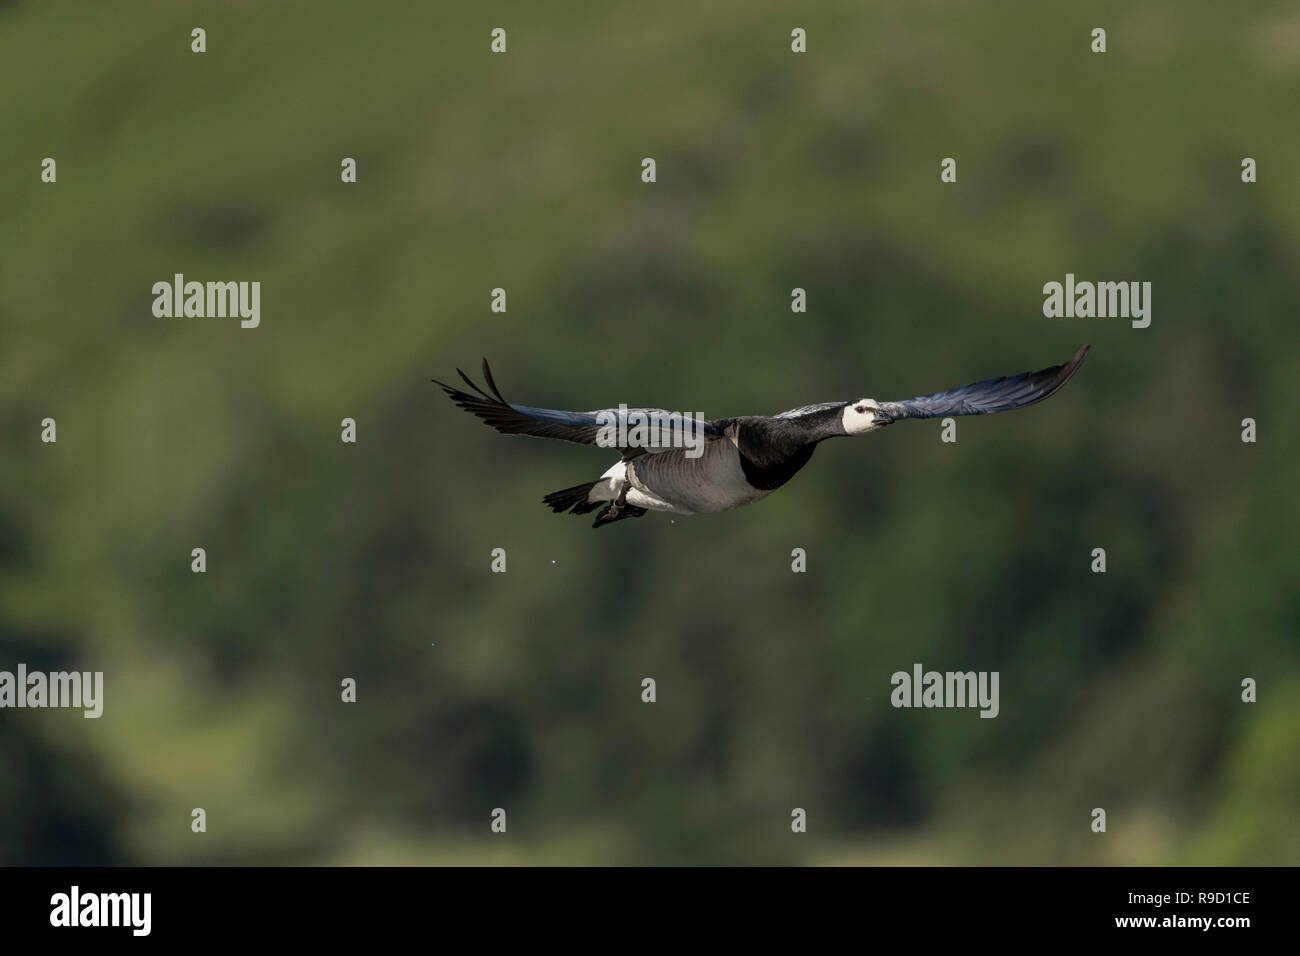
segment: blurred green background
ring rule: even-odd
[[[0,710],[0,863],[744,863],[1293,864],[1300,860],[1300,680],[1295,415],[1300,305],[1300,19],[1294,4],[957,2],[471,3],[74,3],[0,2],[0,416],[0,668],[104,670],[106,712]],[[700,519],[653,515],[600,530],[542,507],[541,494],[599,476],[608,452],[497,435],[451,405],[431,383],[488,356],[509,399],[580,410],[626,401],[725,417],[861,396],[898,399],[1065,360],[1084,341],[1095,347],[1079,376],[1048,404],[1012,415],[960,420],[955,446],[929,421],[826,446],[790,484],[760,505]],[[912,666],[1001,672],[1001,716],[889,707],[890,674]],[[181,271],[190,279],[262,282],[261,328],[222,319],[155,319],[150,286]],[[1153,282],[1153,323],[1042,317],[1042,288],[1064,276]],[[489,54],[490,29],[508,30],[508,54]],[[342,157],[358,159],[359,183],[340,183]],[[790,313],[792,287],[808,289],[808,314]],[[1245,676],[1259,680],[1259,704],[1239,702]],[[358,420],[357,445],[339,442],[341,418]],[[508,810],[508,834],[489,833],[492,808]],[[790,833],[791,808],[807,809],[809,833]],[[1107,834],[1089,832],[1092,807],[1109,811]],[[207,548],[208,573],[190,573],[191,548]],[[1092,548],[1106,547],[1109,572],[1089,573]],[[1243,156],[1258,160],[1259,183],[1239,181]],[[58,444],[39,442],[43,417],[58,420]],[[1245,416],[1259,420],[1258,444],[1239,441]],[[57,159],[58,184],[39,182],[43,157]],[[508,574],[488,572],[495,547],[508,550]],[[1109,53],[1089,52],[1095,26],[1107,28]],[[342,678],[358,680],[358,703],[340,703]],[[790,52],[791,28],[807,30],[808,54]],[[191,808],[207,810],[208,833],[190,833]],[[808,550],[808,573],[790,573],[793,547]],[[941,185],[938,164],[951,155],[959,181]],[[194,26],[206,28],[208,53],[189,52]],[[644,156],[657,159],[658,183],[639,181]],[[488,310],[496,286],[508,289],[508,313]],[[658,703],[640,702],[644,676],[657,679]]]

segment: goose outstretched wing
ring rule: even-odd
[[[473,392],[468,392],[435,380],[456,405],[478,417],[499,432],[618,448],[622,450],[652,453],[680,446],[683,441],[695,442],[723,437],[721,431],[710,422],[701,422],[691,417],[656,408],[612,408],[581,412],[542,408],[512,404],[502,397],[485,358],[482,371],[489,390],[482,389],[458,368],[457,372]]]
[[[1025,407],[1041,402],[1063,387],[1079,368],[1090,347],[1085,345],[1066,363],[1037,371],[996,378],[925,396],[897,402],[878,402],[877,416],[887,422],[910,418],[928,418],[996,413]]]

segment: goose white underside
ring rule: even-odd
[[[588,494],[587,499],[589,503],[604,501],[612,501],[618,498],[628,481],[627,470],[627,462],[620,461],[605,472],[598,483]],[[692,513],[641,489],[634,486],[628,488],[626,502],[631,505],[649,510],[681,514],[688,514]]]
[[[685,515],[715,513],[748,504],[767,496],[770,492],[752,488],[745,479],[737,450],[731,440],[717,440],[706,443],[704,454],[696,458],[688,458],[681,449],[641,456],[630,461],[620,461],[605,472],[586,497],[589,503],[615,500],[627,485],[626,504],[649,510]]]

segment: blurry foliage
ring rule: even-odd
[[[0,712],[0,862],[309,863],[1294,863],[1300,856],[1297,651],[1300,514],[1295,504],[1300,129],[1289,122],[1300,77],[1300,21],[1288,4],[1106,3],[1083,10],[1012,3],[729,3],[661,8],[476,4],[0,4],[0,58],[19,81],[0,89],[0,330],[0,665],[105,670],[105,714]],[[507,398],[571,409],[640,402],[722,416],[865,395],[899,398],[1064,360],[1084,340],[1095,350],[1076,381],[1041,409],[960,423],[958,445],[940,445],[936,423],[908,424],[865,442],[829,442],[791,485],[758,506],[702,519],[655,517],[598,531],[542,508],[541,494],[600,474],[609,456],[590,449],[499,437],[452,407],[428,381],[489,354]],[[914,663],[1001,671],[1002,716],[889,708],[889,675]],[[262,281],[263,326],[151,317],[151,283],[173,275]],[[1042,318],[1040,286],[1065,274],[1154,282],[1153,324]],[[488,55],[488,30],[508,28],[509,54]],[[1087,52],[1094,25],[1107,26],[1111,53]],[[792,807],[809,810],[809,836],[788,833]],[[491,548],[508,549],[509,574],[487,574]],[[509,810],[509,837],[488,834],[495,806]],[[808,29],[809,54],[788,53],[793,25]],[[1239,183],[1243,155],[1260,161],[1260,183]],[[1092,807],[1108,808],[1109,834],[1087,831]],[[337,181],[342,156],[358,158],[357,185]],[[1259,679],[1260,704],[1238,702],[1245,675]],[[36,440],[43,416],[58,419],[58,445]],[[492,287],[508,288],[508,314],[487,311]],[[359,444],[338,442],[342,417],[358,419]],[[943,156],[958,158],[958,184],[938,182]],[[1259,444],[1239,443],[1244,416],[1259,419]],[[208,29],[208,54],[189,53],[192,26]],[[1087,572],[1094,546],[1107,547],[1109,573]],[[358,704],[338,702],[342,677],[358,679]],[[788,311],[793,286],[809,290],[807,315]],[[639,183],[641,157],[657,158],[659,182]],[[58,185],[38,182],[45,155],[58,159]],[[189,549],[202,545],[210,571],[190,574]],[[189,833],[194,806],[208,810],[209,833]],[[788,570],[794,546],[808,549],[808,574]],[[638,700],[645,675],[658,680],[658,704]]]

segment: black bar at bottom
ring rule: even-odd
[[[327,945],[406,938],[463,946],[465,930],[484,943],[515,935],[535,943],[644,937],[665,944],[714,936],[736,943],[751,935],[769,941],[773,933],[822,934],[843,931],[856,938],[935,940],[1034,940],[1051,937],[1189,941],[1193,936],[1221,943],[1286,933],[1297,871],[1284,868],[1124,868],[652,869],[234,868],[0,868],[0,922],[7,943],[20,940],[134,943],[138,941],[237,943],[280,939]]]

